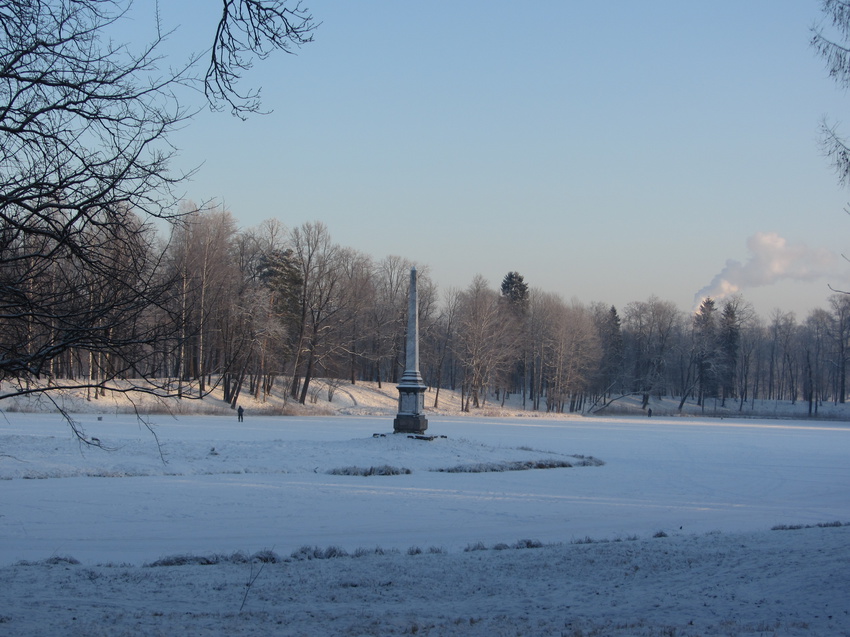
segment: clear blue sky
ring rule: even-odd
[[[278,55],[258,64],[249,81],[263,87],[265,106],[275,112],[243,122],[226,113],[202,114],[174,139],[182,153],[177,168],[204,164],[185,192],[194,201],[219,198],[245,228],[274,216],[290,227],[316,220],[326,223],[335,241],[380,258],[393,253],[428,265],[439,287],[466,287],[479,272],[496,288],[507,271],[518,270],[530,285],[587,303],[597,301],[619,306],[655,295],[690,310],[696,294],[723,272],[740,278],[741,292],[765,318],[773,308],[796,311],[801,321],[813,307],[826,307],[829,285],[850,288],[850,265],[836,255],[850,251],[850,217],[843,212],[850,194],[840,188],[818,145],[818,123],[825,114],[840,123],[850,111],[850,96],[835,87],[809,45],[810,29],[821,17],[817,0],[617,1],[371,1],[309,0],[305,3],[321,23],[312,42],[294,56]],[[217,15],[207,0],[184,0],[160,7],[165,26],[181,25],[174,39],[206,45]],[[759,250],[768,243],[776,249],[768,261]]]

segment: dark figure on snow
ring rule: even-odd
[[[238,420],[238,422],[243,422],[243,418],[244,410],[242,406],[239,406],[237,410]]]

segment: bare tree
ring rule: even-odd
[[[471,406],[479,407],[483,405],[487,391],[509,368],[517,337],[508,322],[504,320],[504,312],[508,311],[497,292],[489,287],[487,282],[479,274],[460,296],[458,316],[458,337],[455,343],[455,354],[462,365],[464,375],[463,386],[465,397],[463,409],[468,412]]]
[[[5,346],[0,354],[0,375],[26,382],[41,377],[54,358],[73,346],[113,352],[146,339],[144,333],[105,328],[104,317],[115,316],[116,305],[142,299],[156,302],[150,268],[137,267],[139,275],[115,266],[115,253],[123,251],[129,259],[154,261],[140,216],[166,217],[172,182],[165,169],[170,155],[160,142],[187,114],[171,99],[170,88],[184,79],[180,74],[155,82],[151,75],[157,41],[137,54],[100,40],[97,33],[115,20],[104,2],[41,2],[7,1],[0,11],[0,235],[0,332],[32,336]],[[104,293],[120,271],[122,294]],[[59,275],[45,289],[43,280],[51,271]],[[74,280],[67,276],[71,262]],[[87,290],[101,293],[78,294]]]
[[[318,348],[339,307],[335,302],[342,274],[338,263],[340,247],[332,242],[327,227],[321,222],[311,223],[307,222],[290,232],[294,259],[300,269],[301,288],[299,302],[299,314],[297,318],[297,334],[293,364],[293,381],[290,389],[292,397],[298,399],[302,404],[306,402],[308,390],[319,354]]]
[[[88,374],[73,385],[102,387],[119,378],[147,379],[136,388],[160,392],[168,389],[153,382],[154,356],[164,361],[162,332],[173,329],[176,318],[167,310],[173,289],[157,267],[162,254],[147,225],[152,218],[172,221],[179,216],[172,188],[187,175],[168,170],[174,152],[168,136],[191,117],[193,109],[179,102],[180,89],[203,81],[212,104],[227,102],[237,114],[258,109],[258,92],[238,92],[236,84],[253,59],[308,42],[314,25],[308,12],[297,5],[289,10],[280,1],[224,0],[208,72],[202,80],[194,76],[198,55],[176,70],[164,71],[160,51],[165,37],[161,31],[146,45],[132,47],[110,39],[111,29],[126,17],[129,2],[121,0],[1,0],[0,5],[0,329],[0,380],[12,379],[0,396],[51,390],[57,384],[40,382],[63,361],[88,359]],[[112,389],[125,389],[127,385],[112,383]]]
[[[599,366],[601,351],[599,347],[598,336],[590,312],[578,303],[565,304],[559,297],[553,297],[553,316],[552,329],[548,339],[549,347],[546,370],[547,380],[547,411],[563,412],[568,405],[571,412],[580,407],[581,399],[589,386],[592,376]]]
[[[369,256],[354,250],[348,250],[341,262],[343,275],[342,288],[342,302],[347,308],[345,319],[339,325],[339,348],[341,356],[345,356],[345,361],[339,361],[339,376],[342,376],[341,370],[347,367],[349,383],[356,384],[361,361],[365,358],[366,340],[363,333],[369,330],[368,314],[375,302],[374,269],[372,261]]]
[[[804,349],[805,362],[804,397],[808,404],[808,416],[817,415],[820,403],[825,399],[825,390],[828,385],[828,371],[826,364],[829,342],[829,332],[832,319],[826,310],[818,308],[812,311],[806,319],[805,324],[805,329],[802,340]]]
[[[435,379],[434,384],[436,388],[433,407],[438,409],[439,403],[440,390],[444,385],[444,375],[447,371],[448,381],[445,385],[454,390],[454,377],[455,363],[452,354],[454,347],[454,341],[456,337],[457,321],[461,299],[461,292],[454,287],[444,291],[442,308],[435,322],[435,328],[430,335],[433,344],[435,373]]]
[[[561,299],[555,295],[533,288],[530,293],[529,314],[527,324],[527,333],[529,341],[530,355],[530,397],[532,404],[532,409],[539,410],[542,398],[546,390],[546,370],[549,365],[548,354],[551,349],[551,336],[557,317],[558,307]]]
[[[758,396],[758,392],[760,376],[759,355],[762,349],[765,333],[764,325],[751,306],[742,301],[738,308],[737,314],[741,326],[740,333],[740,345],[736,376],[738,383],[739,411],[743,411],[744,404],[749,400],[752,408],[754,408],[754,402]]]
[[[847,369],[850,356],[850,296],[839,294],[831,296],[829,300],[832,311],[832,323],[831,336],[833,343],[833,364],[835,371],[836,384],[835,394],[839,403],[845,403],[847,391]]]
[[[389,255],[376,264],[375,279],[375,300],[370,313],[370,328],[372,335],[370,354],[374,362],[376,378],[380,386],[382,381],[397,382],[404,367],[404,344],[408,305],[408,291],[411,267],[415,264],[397,255]]]
[[[667,381],[666,372],[668,360],[677,330],[681,323],[681,314],[673,303],[651,296],[646,302],[632,302],[626,306],[624,320],[631,352],[631,361],[633,365],[633,390],[642,395],[642,408],[647,407],[652,391],[663,392]]]
[[[187,204],[185,210],[191,210],[174,225],[168,250],[169,262],[179,289],[174,314],[179,316],[180,340],[177,365],[177,396],[183,397],[183,381],[196,381],[200,395],[205,395],[208,383],[207,377],[213,372],[213,360],[218,353],[212,334],[221,334],[220,326],[215,321],[227,299],[225,295],[235,279],[239,277],[235,248],[236,224],[230,212],[219,208],[200,211],[192,204]],[[219,358],[218,367],[228,365]]]

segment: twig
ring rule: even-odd
[[[131,396],[129,399],[133,407],[138,422],[145,426],[145,427],[153,437],[155,441],[159,455],[163,465],[167,465],[167,461],[164,456],[163,449],[157,434],[152,425],[148,420],[146,420],[140,412],[138,406]]]
[[[251,573],[249,579],[246,583],[245,587],[245,591],[241,605],[239,611],[241,613],[246,603],[248,595],[254,583],[260,575],[266,564],[266,562],[261,562],[260,568],[255,575],[253,571],[254,562],[252,560],[251,565]]]
[[[79,422],[75,421],[67,411],[57,403],[49,392],[46,396],[69,425],[78,441],[90,447],[97,447],[108,451],[113,450],[106,447],[98,438],[87,436]]]

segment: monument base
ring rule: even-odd
[[[398,414],[393,423],[394,429],[394,433],[405,433],[420,434],[424,433],[428,426],[428,422],[425,416],[421,414]]]

